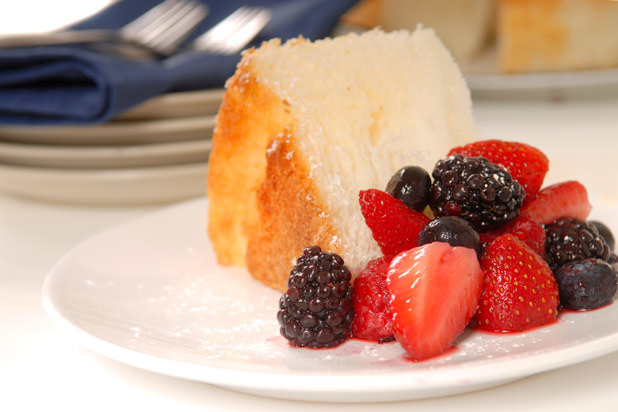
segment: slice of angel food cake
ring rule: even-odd
[[[431,29],[419,28],[412,32],[402,30],[385,33],[379,29],[311,42],[300,37],[283,43],[276,39],[264,43],[258,48],[245,51],[234,75],[228,80],[214,135],[208,177],[208,233],[220,264],[246,266],[252,276],[270,287],[285,292],[291,268],[307,246],[317,246],[341,256],[354,277],[370,261],[383,254],[364,220],[359,205],[359,191],[369,188],[383,188],[395,172],[403,166],[413,164],[429,170],[453,147],[480,139],[472,114],[470,94],[463,77],[449,52]]]

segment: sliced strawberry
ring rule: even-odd
[[[541,257],[545,257],[545,231],[543,227],[535,222],[525,217],[519,216],[514,220],[497,230],[479,233],[482,245],[486,246],[496,238],[505,234],[511,234],[528,245],[532,249]]]
[[[585,221],[592,210],[592,206],[589,201],[586,188],[580,183],[576,181],[566,181],[566,182],[555,184],[542,189],[535,198],[520,209],[520,216],[525,217],[534,221],[539,224],[549,224],[561,217],[573,217]]]
[[[387,285],[391,295],[390,308],[393,315],[393,327],[394,335],[413,360],[426,359],[441,354],[452,346],[457,336],[463,331],[478,308],[479,297],[483,287],[484,277],[474,250],[463,247],[453,247],[446,243],[434,242],[410,250],[400,254],[392,261],[387,274]]]
[[[378,258],[369,262],[364,270],[359,273],[354,282],[354,287],[353,304],[355,312],[355,317],[352,326],[353,335],[358,338],[377,341],[393,336],[392,317],[389,306],[390,296],[386,283],[386,274],[393,255]]]
[[[481,156],[486,158],[491,162],[507,169],[513,178],[523,186],[526,193],[526,203],[533,199],[540,190],[549,167],[549,160],[545,154],[535,147],[522,143],[497,140],[486,140],[475,142],[464,146],[452,148],[448,155],[459,154],[470,157],[474,157]]]
[[[549,323],[555,320],[558,314],[558,287],[552,272],[546,262],[524,243],[512,235],[506,234],[497,238],[485,249],[481,259],[481,266],[485,275],[485,285],[481,298],[478,312],[474,320],[476,327],[493,331],[520,331],[533,327]]]
[[[370,189],[359,192],[359,201],[362,213],[368,226],[371,230],[374,238],[380,247],[384,255],[394,255],[417,246],[417,239],[419,231],[431,220],[422,213],[412,210],[401,201],[383,191],[375,189]]]

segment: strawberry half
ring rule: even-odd
[[[541,225],[525,217],[520,216],[497,230],[479,233],[482,245],[486,246],[499,236],[506,234],[511,234],[525,243],[541,257],[545,257],[545,230]]]
[[[410,250],[396,256],[391,263],[387,275],[387,286],[391,295],[390,308],[393,318],[393,330],[395,337],[413,360],[422,360],[441,354],[452,346],[457,336],[463,332],[478,307],[479,297],[483,288],[484,277],[474,250],[463,247],[453,247],[446,243],[434,242]]]
[[[420,231],[430,220],[427,216],[420,212],[415,211],[406,206],[401,200],[397,199],[383,191],[375,189],[359,191],[359,201],[362,213],[368,226],[371,230],[374,238],[380,247],[384,255],[394,255],[417,246],[417,238]]]
[[[369,262],[364,270],[359,273],[354,282],[354,286],[353,305],[355,313],[355,317],[352,326],[353,335],[358,338],[377,341],[393,336],[392,317],[389,306],[390,296],[386,283],[386,275],[391,261],[394,256],[383,256]]]
[[[463,146],[453,148],[447,155],[458,154],[470,157],[474,157],[481,156],[486,158],[491,162],[507,169],[513,178],[522,185],[526,193],[526,199],[524,204],[534,198],[541,188],[546,174],[549,168],[549,160],[545,154],[535,147],[522,143],[497,140],[486,140],[476,142]]]
[[[592,210],[592,206],[589,201],[586,188],[580,183],[576,181],[567,181],[546,187],[538,193],[535,199],[524,205],[520,210],[520,216],[527,218],[534,221],[539,224],[549,224],[561,217],[573,217],[585,221]]]
[[[474,320],[476,327],[498,332],[511,331],[520,331],[552,322],[556,319],[558,312],[558,287],[552,272],[546,262],[524,243],[511,234],[505,234],[497,238],[486,247],[481,258],[481,266],[485,275],[485,286],[481,296],[479,308]]]

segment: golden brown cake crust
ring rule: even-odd
[[[294,138],[290,129],[286,129],[272,143],[268,151],[265,180],[257,194],[258,223],[249,237],[246,262],[249,272],[257,279],[274,288],[285,291],[290,270],[296,258],[302,254],[304,248],[315,245],[321,246],[325,250],[341,254],[338,233],[329,220],[328,214],[324,209],[323,202],[309,176],[309,169],[303,157],[294,143]]]
[[[235,75],[228,81],[213,136],[213,148],[209,159],[208,188],[209,207],[208,218],[208,233],[220,264],[244,266],[246,249],[248,228],[254,225],[257,217],[256,192],[263,181],[266,167],[266,149],[271,140],[290,122],[280,99],[256,80],[251,71],[250,57],[252,52],[246,54]]]
[[[213,148],[210,158],[208,181],[209,210],[208,215],[208,233],[220,264],[246,266],[253,277],[276,289],[285,290],[289,273],[294,260],[308,246],[317,245],[336,253],[340,253],[337,231],[330,222],[322,201],[309,175],[306,162],[298,149],[294,147],[293,126],[295,121],[289,113],[286,104],[258,79],[252,71],[249,51],[244,57],[235,75],[228,81],[227,88],[218,116],[217,127],[213,135]]]

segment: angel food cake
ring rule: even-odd
[[[245,52],[234,76],[228,80],[214,135],[208,178],[209,216],[208,232],[220,264],[246,266],[253,277],[276,289],[285,290],[291,266],[307,245],[316,245],[340,255],[354,276],[371,260],[382,254],[363,218],[358,203],[359,190],[373,187],[383,187],[396,170],[410,163],[429,169],[452,147],[478,139],[478,132],[472,115],[469,91],[459,70],[449,53],[431,29],[420,28],[413,32],[401,31],[386,33],[377,29],[359,35],[354,34],[313,42],[300,38],[283,43],[273,40]]]

